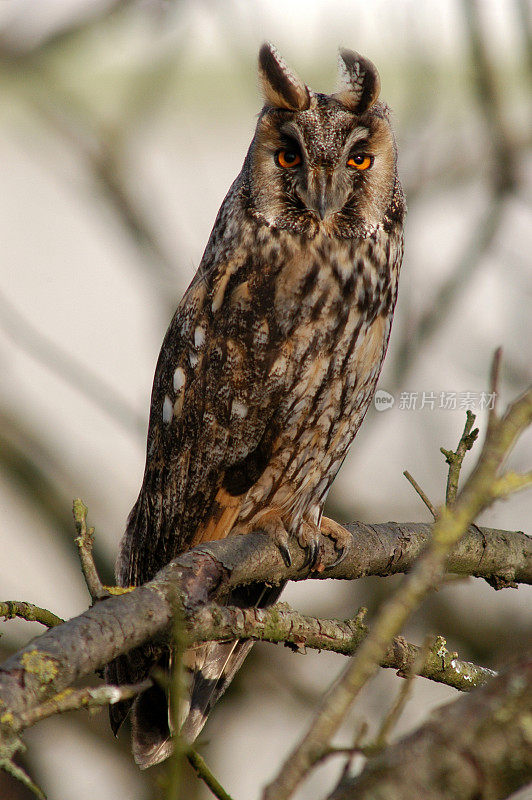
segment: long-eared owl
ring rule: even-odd
[[[325,530],[322,511],[326,496],[373,397],[389,339],[403,249],[402,238],[405,204],[397,173],[396,147],[387,106],[378,100],[380,83],[374,64],[352,51],[340,50],[339,88],[332,96],[313,92],[289,69],[271,45],[265,43],[259,52],[259,76],[265,103],[241,171],[222,204],[198,270],[175,313],[163,343],[153,385],[145,474],[139,496],[130,514],[117,563],[117,582],[123,586],[142,584],[178,554],[203,542],[258,530],[270,532],[286,557],[288,537],[296,537],[314,565],[319,558],[318,530],[337,536],[336,530]],[[222,642],[197,646],[184,654],[192,685],[180,733],[190,741],[198,735],[214,702],[223,693],[251,647],[251,642]],[[144,768],[165,759],[172,750],[167,699],[162,688],[154,685],[132,703],[133,754],[138,764]],[[150,644],[114,661],[107,669],[108,682],[133,682],[145,677],[156,663],[167,667],[171,652]],[[282,587],[254,586],[231,593],[227,603],[264,606],[277,600]],[[111,707],[111,723],[115,734],[132,704],[120,703]]]

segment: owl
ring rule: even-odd
[[[124,586],[143,584],[175,556],[203,542],[260,530],[271,535],[288,561],[287,543],[293,536],[305,550],[311,566],[319,565],[319,531],[334,536],[339,558],[346,543],[330,521],[322,520],[323,503],[372,399],[390,335],[403,249],[404,196],[397,176],[397,152],[388,106],[379,101],[380,81],[373,63],[353,51],[340,50],[339,89],[331,96],[314,92],[286,66],[273,46],[265,43],[259,51],[259,78],[265,100],[244,164],[221,206],[196,275],[178,307],[162,345],[153,385],[145,471],[141,491],[130,515],[117,562],[117,584]],[[192,742],[252,646],[248,641],[206,643],[186,651],[185,664],[190,676],[190,690],[180,734]],[[111,706],[111,725],[115,733],[131,709],[133,755],[142,769],[166,759],[172,748],[167,696],[161,686],[154,686],[132,701]],[[106,671],[110,683],[139,682],[156,665],[168,669],[171,651],[152,643],[115,660]],[[277,600],[282,587],[256,584],[231,592],[224,600],[232,605],[265,606]]]

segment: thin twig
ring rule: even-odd
[[[405,679],[401,684],[396,699],[383,719],[373,744],[377,751],[384,748],[387,744],[389,735],[397,723],[411,694],[415,677],[422,672],[430,647],[431,641],[431,637],[426,637],[424,644],[420,648],[412,664],[404,674]]]
[[[478,436],[479,430],[478,429],[471,430],[476,418],[470,410],[466,411],[466,421],[462,435],[457,446],[456,451],[448,450],[441,447],[440,452],[445,456],[446,462],[449,466],[448,476],[446,490],[446,503],[447,507],[452,506],[456,498],[461,468],[466,453],[471,450]]]
[[[431,513],[434,519],[436,519],[438,511],[413,477],[408,471],[404,471],[403,474],[407,479],[413,487],[424,503]]]
[[[106,706],[132,698],[151,687],[154,683],[150,678],[136,684],[124,684],[120,686],[108,686],[88,687],[76,690],[68,689],[27,712],[22,716],[20,721],[24,728],[29,728],[44,719],[53,715],[86,708],[95,708]]]
[[[168,693],[172,736],[173,752],[167,766],[167,780],[166,794],[167,800],[179,800],[182,795],[182,775],[184,758],[189,747],[180,734],[182,702],[186,691],[183,660],[186,643],[183,609],[177,592],[176,591],[173,606],[173,629],[171,655],[171,667]]]
[[[65,621],[48,610],[24,601],[0,601],[0,617],[4,617],[7,620],[18,617],[28,621],[35,621],[49,628],[62,624]]]
[[[531,771],[531,755],[529,723],[532,712],[532,659],[524,652],[511,668],[471,695],[459,698],[433,711],[428,721],[366,763],[361,773],[347,780],[328,796],[328,800],[391,800],[421,800],[444,798],[510,798],[521,787],[529,786]]]
[[[354,737],[353,744],[348,753],[346,761],[343,767],[337,782],[336,789],[341,787],[349,778],[349,773],[355,756],[361,752],[362,744],[369,728],[367,721],[363,719],[359,723],[358,729]]]
[[[488,435],[491,429],[498,423],[497,412],[498,397],[502,355],[502,347],[498,347],[495,352],[493,357],[491,366],[489,387],[490,395],[494,398],[488,412]]]
[[[332,757],[344,755],[348,757],[348,763],[352,762],[354,756],[361,755],[367,758],[376,754],[380,751],[372,744],[367,745],[357,745],[342,747],[331,746],[324,750],[316,763],[320,763]]]
[[[493,496],[503,498],[508,495],[526,488],[532,484],[532,471],[520,474],[510,471],[503,476],[494,483],[492,489]]]
[[[205,761],[194,749],[190,749],[187,753],[187,758],[190,764],[200,779],[206,784],[213,794],[219,800],[232,800],[231,796],[224,789],[210,770]]]
[[[0,763],[0,768],[9,774],[28,789],[40,800],[47,800],[46,796],[39,786],[34,783],[24,770],[17,765],[10,761],[2,760]]]
[[[88,509],[80,498],[76,498],[73,502],[73,513],[77,534],[75,541],[78,547],[78,552],[81,564],[82,571],[91,597],[94,602],[109,596],[110,594],[103,585],[99,577],[92,554],[94,538],[94,528],[87,527],[87,517]]]

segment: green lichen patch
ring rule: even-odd
[[[45,653],[35,650],[30,651],[23,654],[21,662],[26,672],[36,675],[39,679],[42,685],[50,684],[56,677],[58,670],[56,662]]]

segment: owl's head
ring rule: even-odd
[[[264,44],[259,51],[259,77],[265,101],[246,162],[245,171],[250,201],[254,211],[270,225],[313,237],[321,229],[330,235],[348,238],[366,235],[381,222],[392,200],[396,181],[396,147],[386,105],[378,101],[380,82],[377,70],[369,60],[352,51],[341,49],[339,56],[339,89],[330,96],[312,92],[305,83],[290,70],[271,44]]]

